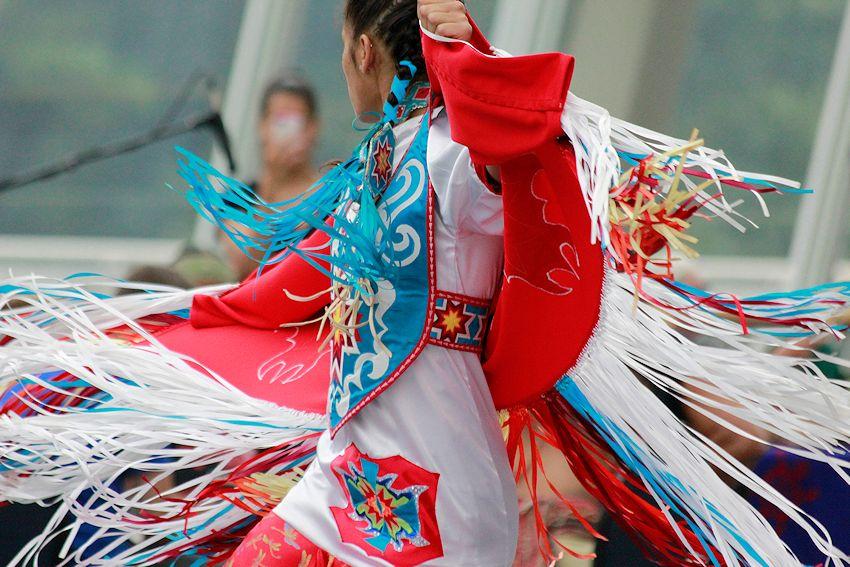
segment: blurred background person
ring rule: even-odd
[[[555,448],[540,442],[538,447],[541,466],[535,491],[539,508],[534,507],[532,495],[523,478],[517,483],[520,515],[517,549],[513,567],[552,567],[540,553],[540,544],[549,545],[556,555],[563,553],[562,558],[555,563],[556,567],[590,567],[593,563],[592,555],[597,542],[594,537],[585,527],[583,521],[596,526],[604,512],[602,504],[589,495],[570,468],[563,465],[563,458]],[[540,541],[538,521],[542,522],[548,532],[544,543]],[[527,463],[533,463],[535,456],[531,450],[526,450]]]
[[[819,521],[832,536],[834,545],[846,553],[850,553],[850,489],[838,473],[827,464],[803,458],[790,451],[785,451],[760,441],[771,439],[768,433],[729,414],[712,409],[712,413],[719,414],[734,427],[747,434],[747,437],[722,426],[693,407],[683,406],[685,422],[739,460],[804,512]],[[822,565],[826,559],[823,552],[818,550],[804,530],[771,503],[759,497],[743,487],[735,486],[736,490],[750,502],[768,521],[783,541],[804,565]],[[850,459],[850,454],[845,451],[845,457]]]
[[[262,161],[261,168],[255,181],[249,184],[259,197],[270,203],[277,203],[291,199],[306,191],[319,176],[314,160],[320,129],[317,96],[312,86],[304,80],[294,77],[284,77],[272,81],[264,91],[260,108],[261,114],[258,129]],[[220,242],[231,268],[239,280],[248,276],[257,266],[255,259],[248,257],[223,234]]]
[[[33,538],[41,534],[59,508],[59,504],[54,504],[48,507],[43,507],[36,504],[13,504],[0,505],[0,559],[0,565],[9,565],[18,552]],[[63,542],[61,538],[56,538],[50,542],[42,552],[40,558],[43,565],[56,565],[60,562],[59,555],[61,546]]]

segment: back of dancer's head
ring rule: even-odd
[[[417,0],[347,0],[345,8],[345,23],[355,38],[364,34],[381,41],[386,47],[397,66],[402,61],[409,61],[417,67],[416,78],[421,80],[426,78],[425,66],[421,43],[417,11]]]

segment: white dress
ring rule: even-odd
[[[317,455],[303,478],[275,510],[288,524],[330,554],[351,565],[507,566],[514,561],[518,516],[516,491],[497,417],[478,354],[429,344],[406,372],[389,388],[332,436],[326,431],[319,441]],[[435,238],[438,290],[480,298],[492,298],[501,267],[503,226],[501,198],[491,193],[475,174],[467,149],[451,140],[448,121],[443,113],[433,119],[428,140],[427,163],[436,198]],[[357,532],[358,524],[340,526],[350,520],[343,514],[333,515],[332,508],[345,509],[350,498],[333,469],[333,462],[352,446],[375,461],[399,456],[413,465],[440,476],[436,484],[424,490],[436,491],[435,520],[439,530],[440,557],[416,555],[417,546],[434,546],[433,533],[418,541],[405,540],[390,561],[364,543],[356,545],[341,536],[341,530]],[[421,118],[414,118],[396,127],[395,167],[414,136]],[[418,513],[429,513],[422,505]]]

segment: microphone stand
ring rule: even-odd
[[[201,128],[210,128],[213,134],[225,153],[231,173],[237,170],[220,112],[214,111],[192,116],[153,128],[143,134],[74,154],[58,162],[4,179],[0,179],[0,192],[51,178],[89,164],[137,150],[150,144]]]

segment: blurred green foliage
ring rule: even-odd
[[[0,0],[0,177],[55,161],[79,150],[145,131],[158,120],[189,76],[196,71],[207,71],[226,81],[245,0],[188,1],[160,0]],[[181,144],[204,156],[210,149],[210,136],[203,134],[188,134],[134,153],[86,167],[68,175],[0,194],[0,233],[100,235],[143,237],[187,237],[192,231],[193,215],[180,196],[164,187],[167,182],[177,183],[172,145]],[[347,157],[362,135],[351,128],[353,116],[340,68],[342,0],[303,0],[307,5],[309,28],[305,30],[294,65],[318,87],[324,127],[319,160]],[[491,0],[470,0],[470,7],[486,26],[495,5]],[[205,109],[203,96],[194,97],[183,114]]]
[[[709,146],[723,149],[737,167],[747,171],[767,172],[804,181],[843,12],[847,3],[843,0],[701,0],[698,6],[676,109],[670,125],[671,132],[687,139],[692,128],[697,127]],[[732,189],[726,193],[730,201],[745,198],[745,205],[739,210],[761,227],[744,236],[721,221],[695,223],[695,234],[702,239],[698,248],[703,254],[783,256],[787,253],[800,200],[807,197],[791,195],[766,197],[772,218],[765,219],[755,199]]]

